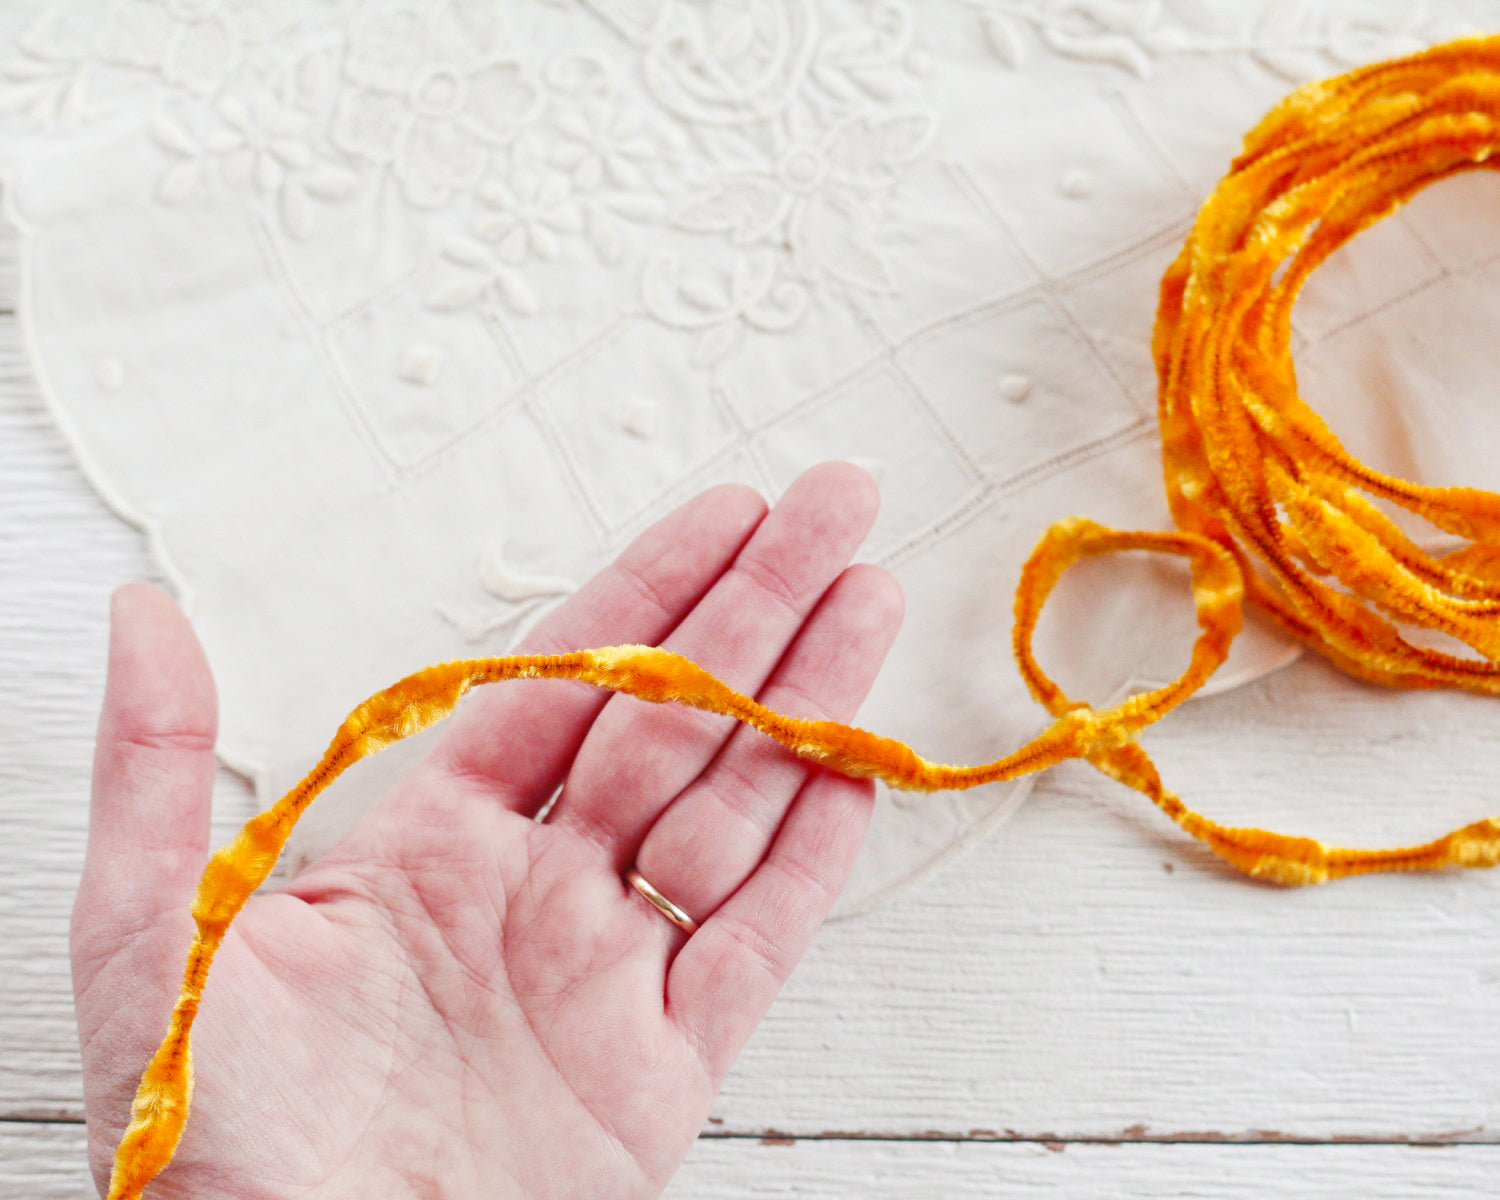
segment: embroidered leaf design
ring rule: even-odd
[[[52,129],[60,123],[62,110],[58,87],[49,83],[9,89],[0,95],[0,112],[23,114],[23,118],[30,127],[41,129]]]
[[[801,321],[810,304],[810,294],[807,288],[792,280],[783,279],[771,283],[760,297],[744,308],[742,315],[746,323],[753,327],[766,332],[779,332],[793,328]]]
[[[28,84],[8,87],[0,89],[0,114],[26,113],[30,124],[41,126],[45,124],[44,115],[54,107],[48,99],[49,89],[44,85]]]
[[[1159,6],[1154,3],[1134,4],[1116,0],[1070,0],[1055,10],[1049,11],[1040,29],[1042,39],[1054,50],[1075,58],[1111,63],[1144,79],[1150,77],[1152,70],[1150,58],[1138,39],[1138,35],[1159,18]]]
[[[707,312],[723,312],[728,306],[727,297],[722,290],[704,276],[689,276],[681,281],[679,289],[682,296],[695,306]]]
[[[870,186],[882,186],[893,178],[892,167],[910,161],[924,149],[935,133],[936,119],[931,113],[909,112],[879,118],[863,117],[846,122],[830,136],[825,152],[830,167],[846,177]]]
[[[1252,32],[1252,56],[1265,67],[1292,83],[1301,83],[1318,77],[1326,72],[1326,63],[1310,48],[1319,42],[1315,26],[1316,16],[1307,0],[1280,0],[1268,7]]]
[[[836,100],[847,103],[854,101],[857,95],[856,90],[846,70],[839,65],[830,65],[826,60],[826,56],[820,55],[812,69],[812,75],[830,94]]]
[[[624,36],[632,41],[644,43],[651,38],[666,12],[668,0],[586,0],[586,5],[612,25]]]
[[[873,245],[868,214],[853,200],[836,192],[827,192],[809,198],[793,240],[799,265],[810,277],[824,272],[865,291],[887,293],[894,290],[894,278],[883,257]]]
[[[779,332],[793,327],[805,314],[809,299],[807,289],[795,282],[785,279],[777,280],[778,257],[767,252],[737,262],[731,276],[733,293],[731,302],[748,325],[766,332]]]
[[[51,79],[57,74],[57,68],[52,64],[35,58],[19,57],[5,63],[0,72],[5,78],[17,81],[30,82]]]
[[[430,309],[450,311],[468,306],[480,297],[489,285],[488,277],[480,275],[452,276],[441,282],[428,292],[423,303]]]
[[[169,203],[181,202],[196,189],[200,180],[202,168],[198,159],[194,158],[179,161],[165,171],[158,184],[157,194],[160,199]]]
[[[492,260],[487,250],[480,244],[468,238],[453,238],[443,245],[442,252],[443,256],[458,264],[484,271],[493,270]]]
[[[175,154],[186,157],[195,157],[199,152],[199,145],[189,132],[165,113],[160,110],[153,112],[149,120],[148,129],[151,136],[161,147]]]
[[[987,44],[994,55],[1009,68],[1017,69],[1025,64],[1027,53],[1025,41],[1016,22],[1000,12],[988,11],[980,17]]]
[[[0,77],[15,81],[15,86],[0,88],[0,113],[21,113],[30,126],[45,129],[82,120],[89,114],[89,77],[82,67],[70,74],[55,64],[27,58],[17,58],[0,70]]]
[[[710,327],[696,338],[690,356],[691,364],[704,369],[717,365],[734,349],[740,338],[741,326],[737,320],[729,320]]]
[[[769,235],[781,220],[787,199],[779,183],[770,177],[750,174],[723,177],[704,191],[692,197],[673,214],[672,222],[682,229],[698,232],[725,232],[737,243],[744,244]]]
[[[517,265],[525,261],[529,240],[526,227],[508,216],[486,224],[481,230],[490,229],[498,239],[497,250],[501,259],[508,264]]]
[[[452,606],[438,604],[434,607],[441,617],[450,622],[466,640],[473,642],[479,641],[521,615],[518,609],[508,606],[492,612],[476,605]]]
[[[577,584],[564,577],[528,573],[512,565],[507,559],[504,544],[492,543],[482,548],[477,557],[476,567],[480,583],[487,591],[498,599],[514,603],[523,603],[552,596],[567,595],[577,590]]]
[[[297,108],[310,115],[314,115],[321,109],[324,97],[328,92],[334,77],[330,54],[326,51],[314,51],[303,54],[282,77],[277,92],[278,98],[283,105]]]
[[[1063,14],[1075,13],[1100,30],[1130,35],[1140,34],[1159,21],[1163,11],[1160,0],[1072,0],[1060,8]]]
[[[559,91],[580,92],[591,91],[606,95],[613,91],[613,74],[606,61],[588,51],[578,51],[553,60],[543,69],[543,77],[548,84]]]
[[[308,192],[319,199],[330,202],[345,199],[353,193],[358,183],[358,177],[354,172],[331,164],[320,164],[299,176],[300,181]]]
[[[313,161],[312,151],[302,142],[286,136],[270,141],[267,148],[274,157],[287,167],[294,169],[302,169],[308,167]]]
[[[742,310],[762,297],[770,286],[775,270],[775,260],[771,254],[763,253],[737,261],[731,273],[731,285],[733,304],[735,308]]]
[[[76,55],[78,36],[73,24],[80,14],[68,12],[62,5],[39,12],[18,37],[16,45],[23,52],[41,60],[61,60]]]
[[[641,287],[642,302],[648,311],[658,318],[670,324],[679,324],[670,314],[675,306],[675,292],[679,265],[675,258],[668,256],[654,259],[648,263],[642,276]]]
[[[576,187],[581,191],[589,191],[599,186],[603,179],[604,171],[601,159],[597,156],[585,153],[582,157],[578,158],[572,168],[571,177]],[[559,156],[558,161],[559,165],[564,165],[567,155],[564,153]]]
[[[172,43],[162,67],[164,78],[207,96],[222,83],[233,68],[239,50],[238,37],[226,18],[210,11],[182,28]]]
[[[529,316],[535,315],[539,310],[539,305],[534,293],[521,276],[516,272],[501,268],[495,274],[495,281],[502,296],[513,311],[520,315]]]
[[[847,70],[847,76],[870,97],[880,102],[888,102],[897,95],[899,88],[898,79],[889,71],[882,68],[864,68],[852,67]]]
[[[544,260],[554,260],[558,255],[562,245],[557,237],[545,224],[538,222],[529,226],[528,235],[530,245],[535,251],[538,257]]]

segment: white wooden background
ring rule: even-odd
[[[1222,1197],[1233,1200],[1289,1195],[1356,1200],[1495,1197],[1500,1180],[1500,873],[1366,879],[1295,893],[1248,884],[1230,875],[1121,789],[1078,767],[1057,770],[1004,832],[896,907],[827,928],[737,1067],[670,1197]],[[67,916],[83,846],[91,739],[102,679],[108,592],[117,581],[154,574],[140,537],[107,511],[81,478],[28,377],[15,324],[16,246],[0,235],[0,678],[8,694],[0,709],[0,1200],[53,1200],[90,1196],[66,956]],[[1193,705],[1147,736],[1170,782],[1217,818],[1369,844],[1416,838],[1500,809],[1493,782],[1500,705],[1454,695],[1395,696],[1355,684],[1306,661],[1239,693]],[[221,835],[251,812],[245,788],[225,774],[218,799]]]

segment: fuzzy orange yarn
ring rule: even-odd
[[[902,743],[838,724],[784,717],[735,692],[692,663],[661,649],[633,646],[451,663],[421,671],[371,698],[349,715],[313,772],[209,861],[192,907],[197,929],[167,1036],[143,1076],[114,1165],[108,1200],[133,1200],[171,1159],[188,1116],[192,1079],[189,1034],[212,958],[236,913],[269,873],[295,822],[315,796],[348,765],[447,716],[468,687],[515,678],[567,678],[658,702],[681,703],[733,716],[803,757],[845,774],[878,777],[899,788],[932,791],[1011,779],[1077,757],[1148,796],[1177,824],[1248,875],[1285,885],[1306,884],[1371,871],[1493,865],[1500,861],[1500,820],[1482,820],[1420,847],[1382,851],[1348,850],[1255,829],[1226,829],[1191,811],[1166,789],[1135,736],[1198,689],[1221,663],[1239,627],[1245,594],[1289,632],[1360,678],[1395,686],[1454,686],[1495,694],[1500,685],[1500,496],[1483,491],[1420,486],[1380,474],[1352,458],[1297,394],[1289,347],[1289,311],[1307,274],[1343,242],[1440,178],[1485,166],[1500,140],[1500,37],[1462,41],[1301,88],[1263,119],[1206,204],[1181,254],[1163,279],[1155,340],[1167,492],[1180,533],[1121,533],[1075,517],[1051,528],[1024,567],[1016,598],[1014,648],[1023,678],[1056,721],[1027,746],[986,766],[960,767],[928,762]],[[1133,548],[1187,556],[1201,631],[1188,668],[1176,682],[1099,712],[1069,700],[1031,656],[1031,634],[1046,598],[1061,573],[1082,557]],[[1398,505],[1471,544],[1440,559],[1423,554],[1372,501]],[[1477,651],[1477,657],[1437,652],[1403,638],[1401,623],[1438,631]]]

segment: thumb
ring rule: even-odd
[[[167,911],[187,909],[207,856],[215,764],[213,750],[217,725],[217,700],[208,662],[185,616],[166,592],[150,585],[135,582],[119,588],[112,600],[108,674],[96,746],[87,850],[75,913],[75,950],[79,934],[95,933],[112,941],[151,926]]]

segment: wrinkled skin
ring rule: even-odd
[[[850,872],[872,807],[871,786],[810,767],[726,719],[551,680],[483,688],[466,699],[427,758],[332,851],[279,890],[256,895],[233,925],[212,970],[194,1035],[196,1082],[192,1115],[175,1160],[145,1194],[167,1198],[646,1197],[659,1194],[690,1147],[733,1060],[810,941]],[[784,712],[848,720],[868,689],[901,621],[900,591],[883,570],[848,565],[877,508],[871,480],[849,465],[827,464],[800,478],[771,512],[749,488],[717,487],[660,521],[515,649],[534,653],[630,642],[667,645]],[[73,918],[72,947],[92,1165],[102,1193],[139,1073],[162,1035],[192,931],[188,907],[207,852],[216,711],[210,670],[186,620],[164,592],[136,583],[116,593],[86,864]],[[621,880],[631,864],[701,923],[689,939]],[[560,786],[561,795],[543,823],[534,818]]]

